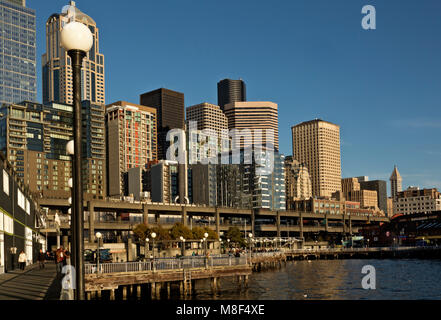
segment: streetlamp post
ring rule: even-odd
[[[102,237],[102,234],[99,232],[97,232],[95,236],[96,236],[97,240],[97,272],[99,275],[100,271],[100,241]]]
[[[207,249],[208,243],[207,239],[208,237],[208,233],[204,233],[205,250],[205,264],[207,269],[208,267],[208,247]]]
[[[251,233],[249,233],[249,246],[250,250],[249,248],[250,252],[250,265],[252,264],[252,260],[251,262],[252,256],[252,246],[253,234]]]
[[[152,268],[154,272],[155,270],[155,243],[156,233],[153,232],[151,235],[152,239],[152,253],[153,259],[152,264],[153,264]]]
[[[231,251],[230,248],[230,241],[232,240],[228,239],[227,238],[228,247],[228,251],[229,255]]]
[[[73,123],[74,141],[73,170],[73,202],[72,233],[75,243],[73,247],[75,251],[73,252],[76,271],[76,300],[85,300],[84,267],[84,237],[83,232],[84,228],[83,205],[82,180],[81,182],[82,168],[81,158],[82,152],[82,125],[81,102],[81,74],[82,62],[88,51],[92,48],[93,42],[93,35],[87,26],[81,23],[75,21],[71,21],[64,26],[61,32],[61,45],[68,53],[71,59],[71,63],[73,76],[73,115],[74,119]]]
[[[145,257],[147,260],[147,255],[150,250],[149,249],[149,238],[146,238],[145,241],[145,251],[144,249],[145,253]]]
[[[181,244],[181,255],[184,256],[185,254],[185,250],[184,246],[185,244],[185,240],[183,236],[180,236]]]

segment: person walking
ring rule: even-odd
[[[57,275],[60,276],[61,276],[63,265],[64,267],[65,256],[65,252],[63,246],[60,246],[60,248],[58,248],[55,255],[55,259],[57,268]]]
[[[39,267],[40,269],[44,269],[45,267],[45,255],[42,249],[41,248],[38,256]]]
[[[24,251],[22,250],[19,255],[18,260],[20,268],[20,270],[25,270],[27,257]]]

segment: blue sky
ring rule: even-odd
[[[217,103],[217,82],[224,78],[242,78],[247,83],[247,99],[271,101],[279,104],[280,149],[283,154],[292,154],[291,126],[303,121],[319,118],[339,124],[341,128],[343,177],[367,175],[372,179],[388,179],[396,163],[403,178],[403,186],[441,187],[441,1],[437,0],[361,0],[186,0],[132,0],[128,1],[78,0],[76,6],[96,20],[101,33],[100,48],[106,59],[106,103],[123,100],[139,103],[139,94],[161,87],[183,92],[187,106],[203,102]],[[41,101],[41,56],[45,50],[45,22],[52,13],[59,12],[68,0],[27,0],[27,6],[37,10],[37,28],[38,96]],[[366,4],[375,5],[377,13],[377,30],[366,31],[361,28],[362,8]]]

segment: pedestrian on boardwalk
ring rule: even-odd
[[[25,270],[26,263],[27,257],[24,251],[22,250],[19,255],[18,262],[19,262],[20,270]]]
[[[65,252],[62,246],[59,247],[61,248],[58,248],[55,255],[55,259],[57,268],[57,275],[60,276],[61,274],[65,259]]]
[[[45,255],[42,249],[41,248],[38,256],[39,267],[40,269],[44,269],[45,267]]]

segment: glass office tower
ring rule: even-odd
[[[0,104],[4,103],[9,104],[24,101],[36,101],[36,29],[35,10],[25,7],[25,0],[0,0]]]

